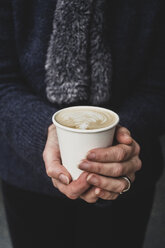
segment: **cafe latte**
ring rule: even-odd
[[[119,121],[119,116],[114,112],[110,110],[104,108],[91,106],[75,106],[62,109],[58,111],[52,116],[52,120],[56,128],[61,158],[62,163],[71,175],[73,180],[77,179],[83,171],[78,168],[78,166],[84,158],[86,158],[87,153],[92,149],[103,147],[108,147],[112,145],[116,126]]]
[[[57,122],[62,125],[71,128],[85,130],[90,130],[104,128],[109,126],[113,124],[116,120],[114,114],[106,110],[93,107],[82,107],[76,108],[72,107],[74,108],[67,108],[59,112],[55,117],[56,122]]]

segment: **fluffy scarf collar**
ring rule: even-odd
[[[46,73],[46,93],[47,97],[50,102],[58,104],[59,106],[80,104],[101,105],[107,104],[110,100],[112,71],[112,64],[110,48],[105,39],[105,31],[106,27],[105,14],[105,7],[106,0],[58,0],[57,3],[54,15],[53,24],[53,31],[50,38],[45,67]]]

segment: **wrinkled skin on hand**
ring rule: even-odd
[[[45,163],[46,172],[49,177],[51,177],[54,186],[61,192],[71,199],[75,199],[80,198],[89,203],[94,203],[100,198],[106,200],[115,200],[119,195],[122,191],[128,187],[128,182],[121,176],[128,176],[132,182],[135,180],[135,173],[140,170],[142,165],[139,156],[140,148],[136,141],[131,137],[129,130],[124,127],[118,126],[116,130],[115,137],[117,144],[110,147],[93,149],[89,151],[87,155],[78,167],[84,171],[77,180],[72,181],[71,176],[65,167],[61,164],[61,160],[60,153],[56,131],[55,125],[51,125],[48,129],[48,135],[47,140],[43,154],[43,158]]]

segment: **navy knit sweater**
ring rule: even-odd
[[[56,5],[56,0],[41,1],[31,0],[1,0],[0,3],[0,175],[5,181],[22,188],[33,191],[56,196],[62,196],[53,186],[45,171],[42,154],[46,140],[48,127],[51,123],[52,114],[60,107],[47,102],[45,90],[45,66],[47,50],[52,30],[53,16]],[[163,1],[159,0],[111,0],[107,9],[107,20],[109,23],[109,30],[106,31],[107,41],[111,43],[113,63],[112,97],[108,107],[118,112],[121,120],[121,124],[130,129],[134,138],[141,144],[141,157],[143,161],[143,169],[137,175],[135,188],[140,190],[141,186],[146,188],[151,186],[155,182],[159,175],[161,170],[161,157],[159,145],[157,143],[159,135],[164,132],[165,122],[164,117],[165,101],[165,40],[164,36],[165,24],[165,19]],[[147,184],[145,181],[147,175]]]

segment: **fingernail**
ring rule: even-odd
[[[84,170],[88,170],[90,166],[87,162],[85,162],[79,165],[79,167],[80,169]]]
[[[63,174],[60,174],[59,176],[59,180],[63,183],[67,185],[69,184],[69,178]]]
[[[92,152],[93,153],[89,153],[87,156],[87,158],[91,160],[95,159],[96,155],[96,154]]]
[[[90,181],[90,183],[95,185],[98,184],[98,179],[92,175],[90,175],[87,177],[87,181]]]
[[[92,174],[90,174],[89,176],[88,174],[87,181],[89,181],[92,176]]]
[[[98,195],[99,195],[101,191],[100,188],[96,188],[95,190],[95,194]]]

